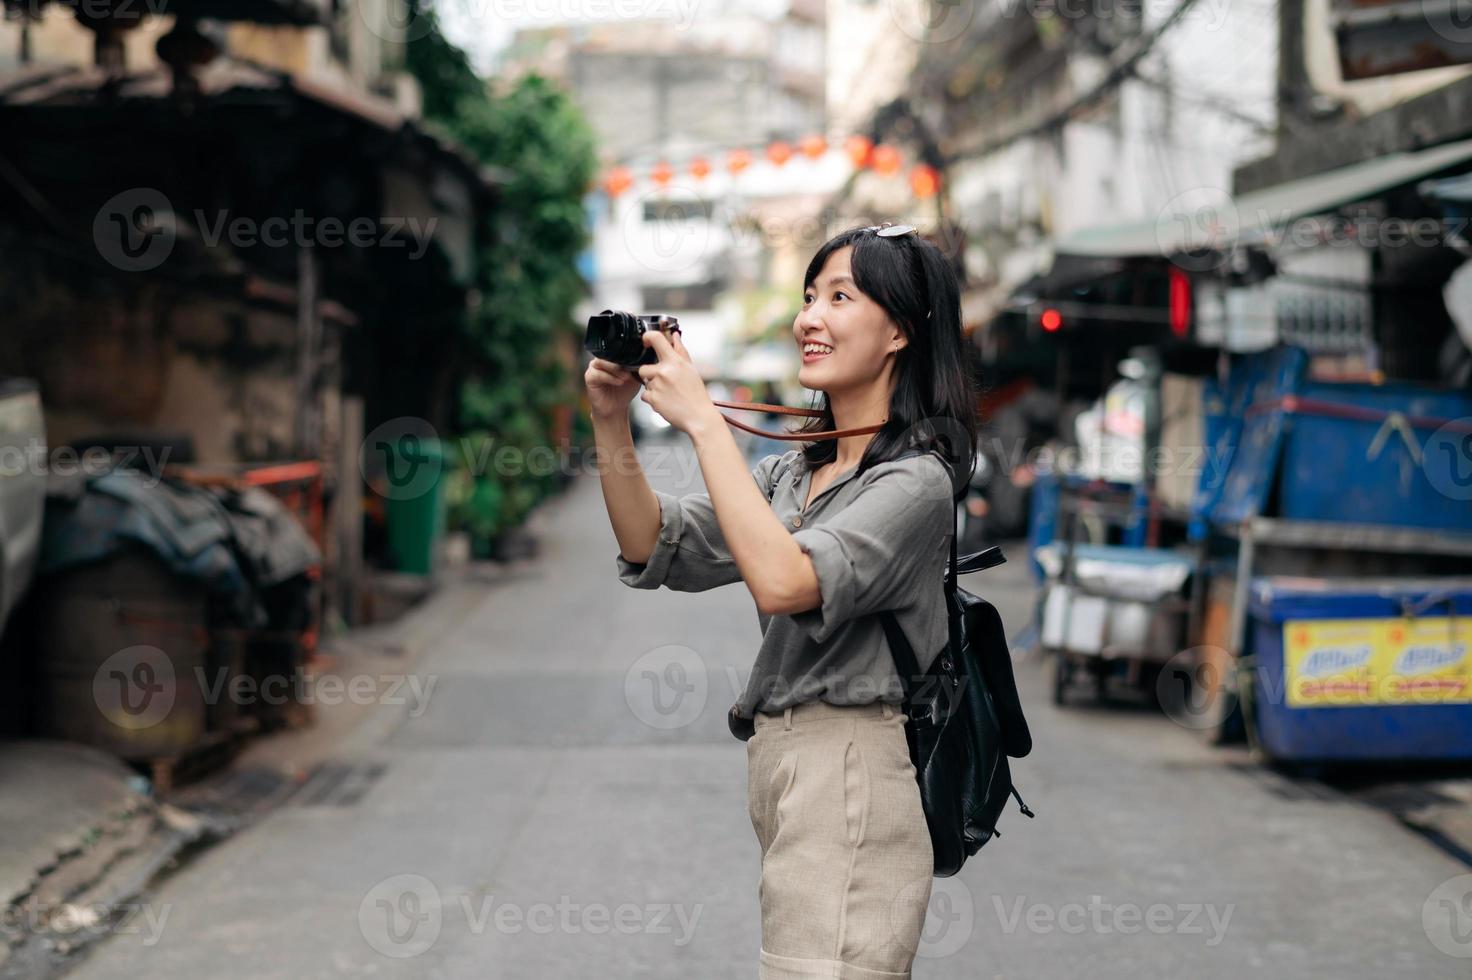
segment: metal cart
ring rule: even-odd
[[[1155,541],[1160,523],[1185,520],[1181,515],[1153,505],[1143,514],[1131,488],[1095,483],[1062,487],[1057,504],[1058,556],[1054,574],[1049,574],[1041,609],[1040,647],[1050,669],[1053,703],[1063,705],[1080,678],[1087,678],[1097,701],[1108,701],[1110,679],[1118,675],[1131,687],[1153,696],[1162,667],[1182,648],[1194,604],[1184,590],[1195,578],[1196,556],[1152,548],[1101,548],[1081,541],[1086,530],[1094,540],[1107,539],[1111,527],[1126,528],[1144,519],[1152,526],[1142,540]],[[1094,576],[1079,575],[1081,562],[1109,561],[1151,564],[1168,563],[1185,569],[1177,589],[1145,592]]]

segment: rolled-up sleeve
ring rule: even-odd
[[[825,642],[840,625],[859,616],[901,606],[921,587],[938,588],[955,522],[948,470],[936,457],[929,455],[875,466],[871,479],[837,515],[793,533],[793,539],[810,557],[819,583],[820,604],[814,608],[790,616],[816,642]]]
[[[660,507],[660,527],[655,546],[647,563],[631,563],[620,554],[616,555],[619,580],[631,588],[656,589],[662,585],[674,591],[697,592],[740,581],[741,574],[728,549],[708,493],[692,493],[680,497],[656,490],[655,495]],[[772,472],[783,456],[774,453],[762,459],[750,473],[769,500]]]

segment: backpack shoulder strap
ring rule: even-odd
[[[921,680],[919,665],[912,648],[899,625],[893,610],[883,610],[878,614],[882,623],[906,701],[910,699],[914,688]]]

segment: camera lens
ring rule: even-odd
[[[675,317],[657,314],[637,315],[622,311],[605,310],[589,318],[584,347],[593,356],[631,367],[656,363],[657,357],[653,349],[643,347],[642,336],[646,330],[678,326]]]

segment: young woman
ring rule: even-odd
[[[602,492],[619,547],[618,576],[630,587],[699,591],[741,580],[755,599],[763,640],[745,692],[728,714],[731,731],[747,741],[749,814],[762,851],[760,976],[765,980],[889,980],[910,975],[931,891],[933,856],[901,712],[902,691],[877,612],[892,609],[925,670],[948,638],[942,579],[953,533],[953,497],[968,475],[976,441],[975,384],[967,373],[956,277],[941,251],[905,225],[844,231],[821,247],[805,271],[803,305],[792,326],[803,387],[823,393],[822,414],[799,431],[814,433],[882,425],[877,432],[816,440],[783,454],[767,456],[751,471],[677,335],[644,334],[659,361],[636,372],[596,358],[586,372],[596,442],[618,462],[601,467]],[[642,381],[644,401],[692,439],[708,492],[679,497],[652,490],[633,458],[626,409]]]

